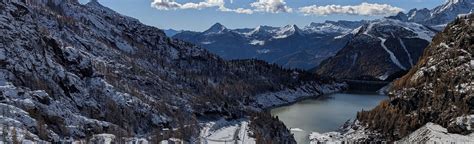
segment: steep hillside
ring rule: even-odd
[[[474,50],[474,43],[473,39],[474,27],[474,14],[468,17],[459,19],[447,26],[445,30],[434,38],[432,43],[428,47],[414,68],[410,70],[408,74],[396,81],[389,95],[391,99],[382,103],[376,108],[370,111],[362,112],[358,114],[358,120],[365,124],[370,129],[376,131],[389,140],[397,140],[409,134],[429,122],[435,123],[447,128],[448,133],[469,134],[473,132],[474,98],[474,83],[473,78],[474,62],[473,58]]]
[[[358,29],[354,30],[354,33],[357,33],[347,44],[344,48],[339,51],[336,55],[326,60],[316,69],[316,73],[337,78],[346,79],[382,80],[389,80],[398,77],[411,68],[421,55],[424,48],[428,45],[435,33],[433,30],[420,24],[404,22],[392,19],[379,19],[368,23]]]
[[[474,14],[457,19],[446,27],[443,32],[436,35],[431,43],[424,51],[423,55],[415,66],[404,76],[396,81],[389,94],[390,99],[382,102],[375,108],[371,110],[359,112],[355,121],[347,121],[337,132],[322,133],[314,132],[309,136],[312,143],[331,142],[339,143],[344,142],[352,143],[371,142],[422,143],[474,143],[474,137],[474,61],[473,59],[474,47],[473,35],[474,31]]]
[[[226,59],[245,59],[254,58],[264,60],[271,63],[275,63],[287,68],[293,68],[308,69],[317,65],[323,60],[334,54],[345,45],[352,35],[350,32],[364,23],[364,21],[353,22],[351,21],[327,21],[323,23],[313,23],[300,29],[297,25],[289,25],[282,27],[260,26],[256,28],[233,29],[229,29],[222,25],[217,23],[207,30],[203,32],[183,32],[176,34],[173,38],[195,43]]]
[[[95,0],[85,5],[79,4],[78,0],[1,0],[0,5],[0,69],[0,109],[2,114],[0,120],[1,135],[10,139],[0,141],[14,142],[18,140],[48,141],[52,142],[81,140],[88,140],[97,136],[112,138],[117,143],[129,140],[123,137],[142,138],[156,143],[164,139],[172,138],[187,141],[194,141],[200,138],[201,120],[228,119],[249,119],[252,126],[249,130],[259,142],[294,143],[293,138],[283,124],[274,119],[262,119],[269,115],[261,111],[264,107],[259,100],[259,95],[265,94],[265,98],[281,99],[278,95],[266,96],[270,93],[283,91],[288,92],[304,92],[308,95],[318,95],[328,92],[340,90],[344,86],[329,80],[324,80],[301,71],[291,71],[257,60],[235,61],[226,61],[192,44],[167,38],[162,30],[141,24],[138,20],[121,15],[101,5]],[[260,125],[264,120],[268,125]]]

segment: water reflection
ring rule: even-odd
[[[284,122],[286,126],[292,130],[298,143],[309,143],[308,135],[313,131],[322,132],[327,132],[336,130],[345,122],[349,119],[355,118],[357,112],[363,109],[367,110],[373,108],[381,101],[387,98],[386,96],[370,93],[340,93],[323,96],[317,99],[308,99],[291,105],[272,109],[271,112],[273,116],[278,116],[280,120]]]

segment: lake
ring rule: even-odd
[[[316,99],[309,99],[298,102],[291,105],[275,108],[270,111],[273,116],[278,116],[280,120],[284,122],[287,127],[291,129],[297,142],[303,144],[309,143],[309,139],[308,137],[311,132],[318,132],[323,133],[337,130],[341,126],[349,119],[354,119],[358,111],[372,109],[383,100],[389,97],[375,93],[348,92],[346,93],[338,93],[322,96]]]

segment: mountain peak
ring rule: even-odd
[[[404,14],[405,13],[400,13],[394,16],[386,17],[388,18],[401,20],[403,21],[414,22],[429,26],[433,28],[438,30],[442,30],[445,25],[455,19],[458,15],[465,14],[469,13],[473,11],[474,4],[474,0],[447,0],[446,2],[432,9],[422,8],[424,9],[411,9],[408,13]]]
[[[89,3],[94,4],[101,4],[97,1],[99,0],[90,0]]]
[[[226,27],[220,23],[218,22],[216,23],[212,26],[211,25],[211,29],[214,28],[222,29],[226,29]]]
[[[228,30],[225,26],[218,22],[216,23],[209,28],[208,30],[204,31],[204,33],[209,34],[216,34],[221,33]]]
[[[301,32],[301,30],[297,25],[293,24],[294,25],[287,25],[282,28],[283,31],[300,32]]]

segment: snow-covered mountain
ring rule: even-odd
[[[318,74],[336,77],[336,78],[351,79],[378,80],[392,80],[401,76],[415,64],[430,41],[432,37],[449,22],[453,21],[460,15],[471,12],[474,6],[474,0],[450,0],[445,3],[431,10],[427,9],[416,10],[412,10],[406,14],[400,12],[398,15],[371,21],[363,26],[353,31],[356,35],[350,40],[348,44],[335,55],[321,63],[322,64],[314,69]]]
[[[77,140],[92,143],[99,143],[106,141],[117,143],[147,141],[158,143],[163,140],[168,140],[189,142],[207,138],[200,136],[202,123],[218,119],[247,121],[249,126],[241,132],[251,132],[256,141],[264,143],[294,143],[293,137],[283,124],[262,110],[267,106],[283,104],[302,98],[342,90],[345,86],[328,79],[323,80],[303,71],[286,70],[262,61],[254,60],[226,61],[193,44],[169,38],[160,29],[142,24],[136,19],[124,16],[101,5],[95,0],[83,5],[76,0],[1,0],[0,5],[0,72],[0,127],[1,143],[28,143],[32,141],[46,141],[54,143],[70,143]],[[218,27],[207,32],[215,34],[225,30]]]
[[[474,14],[460,18],[451,23],[440,33],[435,36],[418,61],[408,73],[395,81],[388,95],[389,99],[380,103],[377,107],[371,110],[359,112],[355,121],[346,123],[338,132],[332,132],[323,134],[315,132],[310,137],[313,143],[326,142],[337,142],[339,143],[343,141],[351,143],[372,142],[392,142],[397,141],[397,143],[473,143],[474,133],[474,82],[472,81],[474,77],[474,61],[473,57],[474,51],[474,44],[472,36],[474,32]]]
[[[403,21],[414,22],[429,26],[439,30],[443,29],[445,25],[453,20],[458,16],[462,14],[467,14],[473,12],[474,6],[474,0],[449,0],[442,5],[441,5],[430,10],[425,8],[426,9],[412,9],[406,14],[402,12],[397,15],[389,18],[399,19]]]
[[[429,43],[436,32],[428,27],[416,23],[399,21],[394,19],[380,19],[372,21],[353,31],[356,35],[349,41],[349,43],[335,55],[322,63],[317,70],[318,74],[347,79],[385,80],[399,77],[405,71],[409,70],[418,60],[424,49]]]
[[[183,32],[175,35],[173,38],[191,42],[197,44],[226,59],[247,59],[254,58],[281,65],[285,67],[307,69],[319,64],[323,60],[331,56],[341,48],[353,34],[349,33],[354,29],[362,25],[366,21],[351,22],[353,21],[327,21],[323,23],[313,23],[300,29],[297,25],[289,25],[282,27],[260,26],[255,28],[229,29],[218,23],[212,26],[207,30],[203,32]],[[218,31],[218,33],[209,33],[213,31]]]

